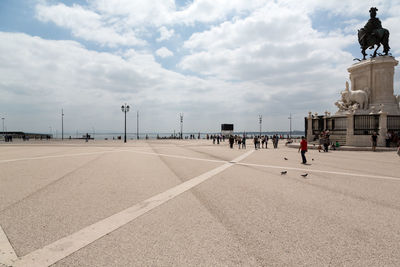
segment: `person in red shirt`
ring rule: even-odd
[[[298,149],[299,153],[301,151],[302,160],[302,164],[306,164],[307,162],[305,155],[305,153],[306,153],[308,149],[307,148],[307,141],[303,135],[302,138],[302,139],[300,143],[299,150]]]

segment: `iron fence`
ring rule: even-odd
[[[319,116],[315,118],[313,118],[312,123],[313,135],[319,135],[324,129],[324,121],[323,116]]]
[[[339,135],[345,135],[347,131],[347,118],[345,117],[336,117],[332,118],[332,124],[331,128],[332,134]]]
[[[372,135],[373,131],[379,134],[379,115],[355,115],[354,118],[354,135]]]
[[[388,131],[399,132],[400,130],[400,116],[396,115],[388,115],[387,118],[387,127]]]

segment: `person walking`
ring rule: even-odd
[[[307,145],[307,141],[304,136],[301,137],[302,139],[300,143],[299,150],[297,151],[301,152],[302,162],[302,164],[306,164],[307,162],[305,155],[305,154],[307,151],[308,150]]]
[[[397,153],[399,157],[400,155],[400,142],[399,140],[398,144]]]
[[[255,150],[257,150],[258,140],[257,136],[255,134],[254,138],[253,142],[254,141]]]
[[[242,139],[242,148],[245,149],[246,149],[246,136],[244,135]]]
[[[386,140],[385,138],[386,143],[386,147],[390,147],[390,145],[392,137],[391,132],[388,131],[386,135]]]
[[[275,142],[275,148],[278,148],[279,137],[277,134]]]
[[[229,141],[230,147],[232,150],[233,146],[233,145],[235,141],[233,136],[231,135],[230,134]]]
[[[374,151],[375,153],[377,144],[377,139],[378,137],[376,132],[373,132],[373,133],[371,137],[372,147],[372,151]]]

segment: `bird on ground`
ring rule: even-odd
[[[287,171],[283,171],[282,170],[281,175],[287,174]]]
[[[314,161],[314,159],[311,160]]]
[[[284,157],[284,160],[288,160],[288,158]]]
[[[307,178],[308,173],[304,174],[301,174],[301,176],[305,178],[306,176]]]

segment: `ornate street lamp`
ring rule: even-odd
[[[182,113],[180,113],[180,129],[181,127],[180,131],[181,129],[180,135],[180,139],[183,139],[183,118],[184,114]]]
[[[129,104],[128,106],[125,102],[125,104],[121,106],[122,113],[123,111],[125,115],[125,123],[124,138],[124,143],[126,143],[126,113],[129,112],[129,107],[130,109]]]

